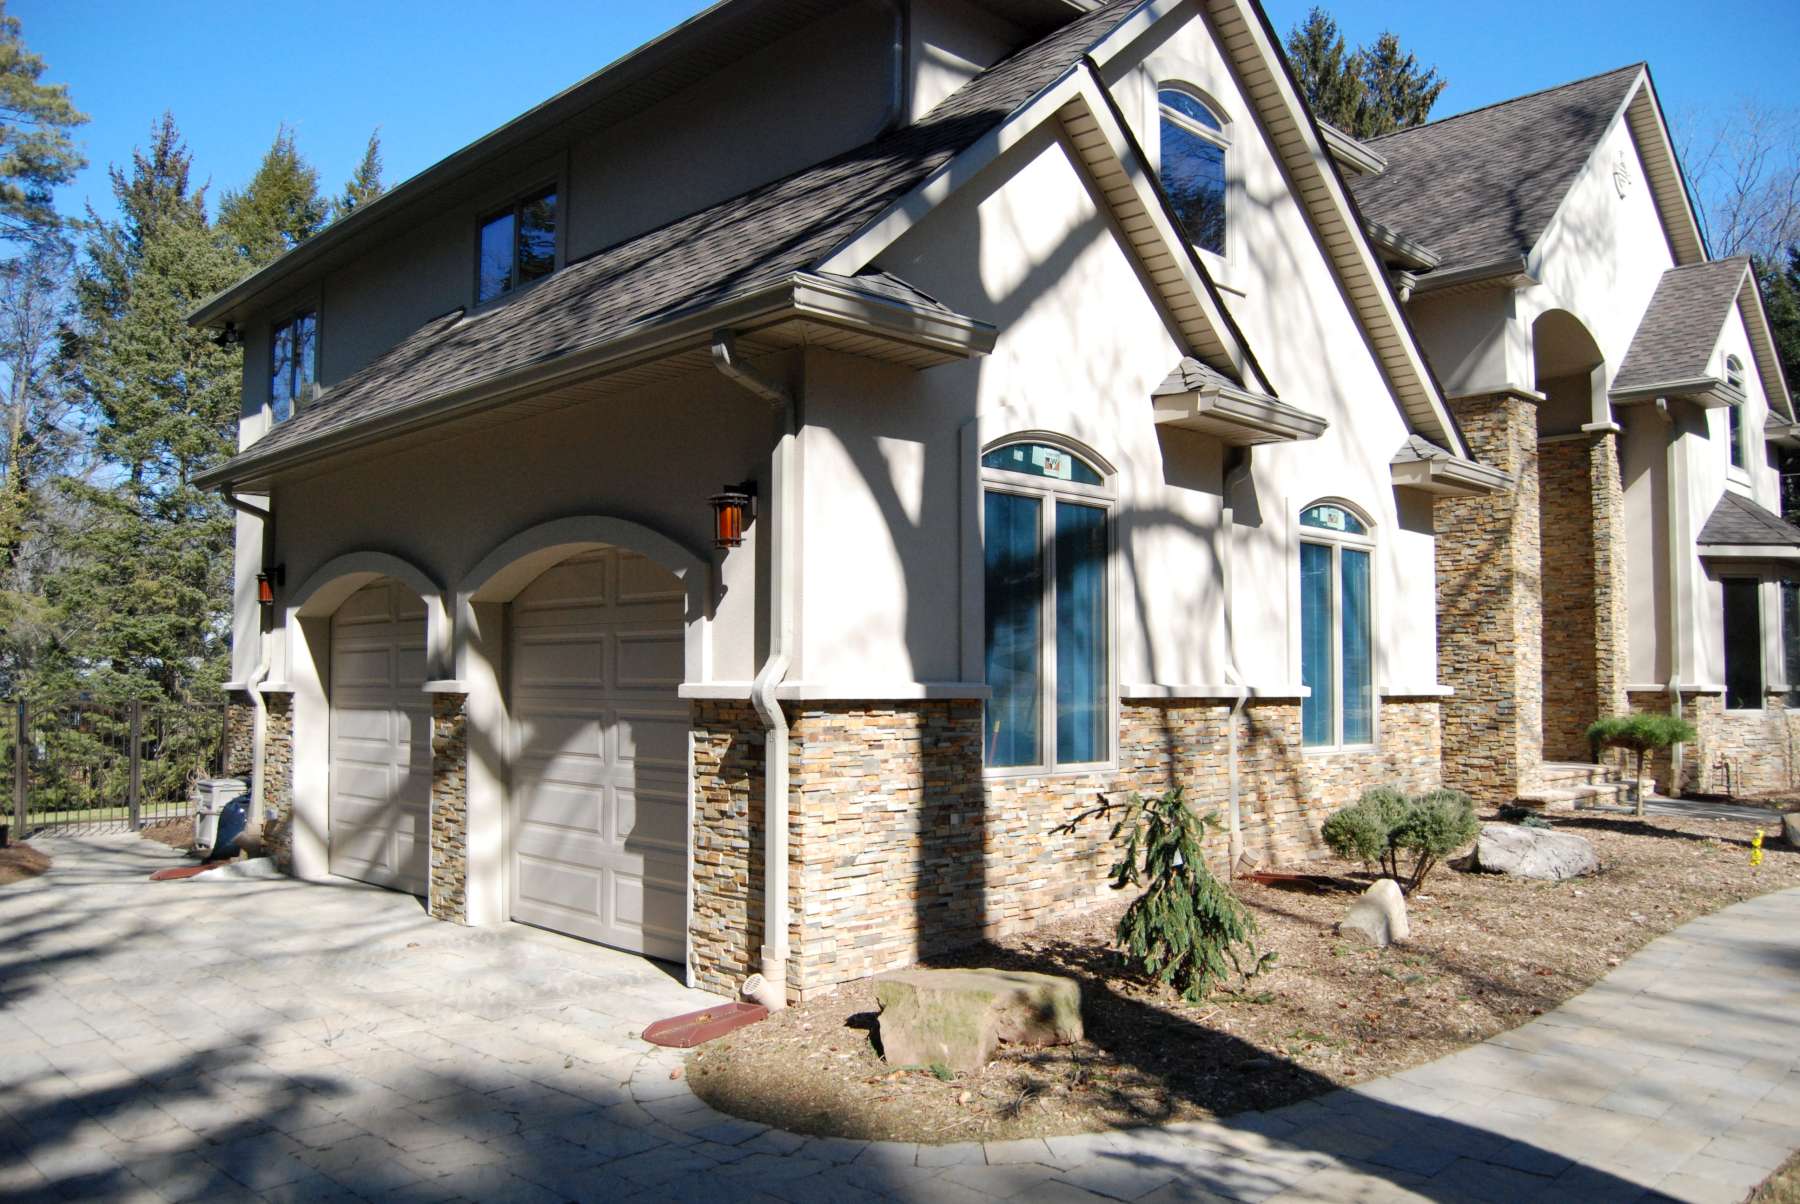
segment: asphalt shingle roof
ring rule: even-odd
[[[1637,330],[1611,388],[1622,391],[1696,379],[1705,376],[1713,350],[1739,296],[1750,261],[1743,257],[1733,258],[1674,268],[1665,272]]]
[[[1192,357],[1183,357],[1162,383],[1153,390],[1152,396],[1172,396],[1185,394],[1216,386],[1240,387],[1236,381],[1208,365]]]
[[[1697,537],[1699,545],[1773,546],[1800,546],[1800,529],[1749,499],[1727,489]]]
[[[1393,457],[1391,462],[1396,464],[1438,460],[1450,460],[1457,459],[1449,451],[1416,434],[1409,436]]]
[[[1363,215],[1439,253],[1444,261],[1435,271],[1483,265],[1527,254],[1540,238],[1583,165],[1621,107],[1642,67],[1641,63],[1368,141],[1368,147],[1388,160],[1381,174],[1349,177],[1346,181]]]
[[[870,221],[1062,75],[1145,0],[1113,0],[979,74],[920,120],[887,136],[596,253],[483,312],[447,315],[426,324],[209,476],[228,481],[233,470],[281,451],[586,350],[599,348],[643,327],[779,282],[820,262]],[[887,277],[875,286],[890,293],[917,291]]]

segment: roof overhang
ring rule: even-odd
[[[607,343],[385,413],[375,419],[325,431],[259,455],[256,445],[194,480],[201,489],[261,490],[280,474],[393,439],[454,430],[458,424],[513,404],[529,402],[538,411],[706,368],[715,331],[731,330],[747,357],[807,346],[836,349],[917,369],[987,354],[995,345],[997,330],[990,324],[940,308],[917,306],[856,288],[853,280],[796,272],[777,283],[699,307],[653,318]]]
[[[1386,158],[1338,127],[1319,121],[1318,125],[1327,150],[1341,166],[1359,175],[1379,175],[1387,169],[1388,163]]]
[[[1497,288],[1523,288],[1538,283],[1537,279],[1529,270],[1525,256],[1512,256],[1494,262],[1431,272],[1417,276],[1412,285],[1412,292],[1416,295],[1432,293],[1465,292]]]
[[[1271,397],[1234,387],[1222,381],[1180,392],[1158,393],[1152,397],[1155,424],[1210,435],[1231,446],[1250,446],[1279,442],[1305,441],[1318,438],[1328,427],[1329,421]]]
[[[1390,264],[1415,272],[1428,272],[1440,265],[1443,259],[1439,253],[1365,216],[1363,225],[1365,233]]]
[[[1696,547],[1701,560],[1735,564],[1741,564],[1758,562],[1791,565],[1800,564],[1800,546],[1749,544],[1701,544]]]
[[[1660,399],[1680,399],[1705,409],[1715,409],[1741,405],[1747,400],[1742,390],[1717,377],[1707,376],[1613,389],[1607,395],[1613,405],[1632,405],[1653,403]]]
[[[1501,470],[1476,461],[1451,457],[1392,462],[1390,469],[1393,487],[1410,489],[1438,496],[1459,497],[1489,496],[1511,491],[1514,484],[1513,477]]]
[[[1800,450],[1800,423],[1788,421],[1771,416],[1766,422],[1764,428],[1764,438],[1766,443],[1789,450]]]

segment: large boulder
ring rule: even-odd
[[[1592,843],[1579,835],[1504,823],[1483,824],[1475,849],[1464,865],[1475,870],[1537,880],[1558,881],[1599,872],[1600,864]]]
[[[1382,878],[1374,883],[1352,903],[1346,917],[1336,926],[1341,934],[1358,937],[1379,949],[1392,943],[1406,941],[1411,934],[1404,897],[1397,883],[1391,878]]]
[[[1800,849],[1800,813],[1787,813],[1782,816],[1782,825],[1784,841],[1791,847]]]
[[[1036,973],[990,969],[905,970],[876,978],[880,1037],[886,1061],[899,1065],[943,1065],[958,1071],[974,1071],[987,1063],[999,1043],[1035,1046],[1070,1044],[1083,1038],[1079,984],[1068,978]]]

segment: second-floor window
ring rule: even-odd
[[[1189,240],[1200,249],[1223,256],[1226,252],[1227,192],[1226,157],[1229,140],[1226,124],[1210,106],[1185,90],[1166,86],[1159,93],[1161,148],[1161,181]]]
[[[1728,407],[1729,421],[1729,446],[1730,462],[1733,467],[1743,469],[1747,467],[1748,457],[1745,433],[1744,403],[1739,402]],[[1744,375],[1741,361],[1735,355],[1727,357],[1725,363],[1727,383],[1741,392],[1744,387]]]
[[[279,423],[288,420],[315,390],[316,382],[317,316],[315,311],[305,311],[275,325],[272,332],[270,406],[272,420]]]
[[[476,304],[485,303],[554,272],[556,264],[557,210],[558,196],[553,188],[532,194],[485,218],[480,225]]]

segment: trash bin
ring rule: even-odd
[[[246,830],[250,799],[248,793],[241,793],[220,810],[217,816],[214,842],[206,856],[207,862],[231,860],[239,856],[234,841]]]
[[[197,784],[194,820],[193,847],[199,850],[212,850],[217,841],[220,814],[232,800],[245,793],[248,784],[242,779],[232,778],[202,779]]]

